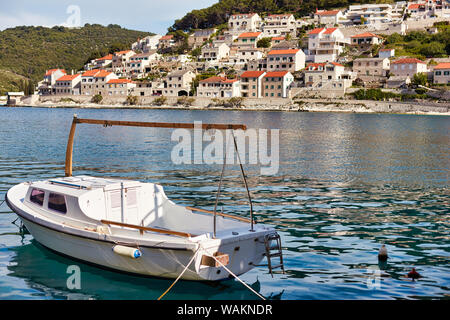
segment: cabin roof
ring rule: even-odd
[[[57,178],[48,180],[38,181],[31,183],[31,187],[74,197],[79,197],[84,194],[95,189],[113,190],[117,190],[121,188],[121,184],[123,182],[124,188],[137,187],[142,183],[136,181],[115,179],[111,178],[105,178],[85,176],[74,176],[70,177]]]

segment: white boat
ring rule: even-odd
[[[166,196],[161,185],[127,180],[86,176],[71,176],[71,150],[73,142],[73,136],[71,130],[72,144],[69,136],[68,153],[66,160],[66,176],[48,180],[22,183],[10,188],[6,195],[7,204],[20,218],[33,237],[44,246],[58,253],[89,263],[127,273],[168,278],[177,278],[182,274],[182,279],[215,281],[229,278],[231,274],[239,276],[259,264],[263,258],[267,257],[270,272],[277,267],[283,268],[281,248],[281,240],[273,227],[254,223],[253,216],[249,219],[242,217],[177,205]],[[280,264],[276,266],[271,265],[271,256],[279,256]],[[82,120],[74,117],[74,122]],[[276,255],[270,252],[277,249]]]

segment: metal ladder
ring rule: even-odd
[[[267,265],[270,273],[273,278],[273,269],[281,268],[281,269],[284,275],[285,272],[284,267],[282,250],[281,245],[281,239],[279,234],[278,233],[274,233],[272,234],[266,235],[264,239],[264,243],[266,251],[265,255],[267,259]],[[279,257],[279,264],[273,265],[271,259],[274,257]],[[276,241],[275,246],[272,246],[272,241],[274,240]],[[276,251],[273,253],[271,252]]]

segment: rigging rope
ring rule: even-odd
[[[242,280],[230,270],[221,262],[213,255],[210,254],[206,249],[202,247],[203,250],[209,255],[217,262],[230,274],[240,282],[252,292],[256,295],[263,300],[265,300],[267,299],[257,292]]]
[[[157,300],[161,300],[171,289],[178,281],[186,271],[195,259],[196,255],[200,248],[201,247],[199,247],[194,254],[190,261],[186,266],[184,269],[176,279],[170,286]]]

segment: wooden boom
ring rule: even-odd
[[[192,123],[169,123],[147,122],[124,121],[108,120],[86,119],[82,119],[74,115],[71,128],[69,135],[66,153],[65,168],[65,176],[72,176],[73,151],[74,137],[77,124],[85,123],[86,124],[97,124],[105,126],[124,126],[143,127],[166,128],[173,128],[194,129],[198,126]],[[241,124],[202,124],[201,126],[202,130],[216,129],[221,130],[228,130],[226,129],[236,130],[240,129],[242,130],[246,130],[246,126]]]

